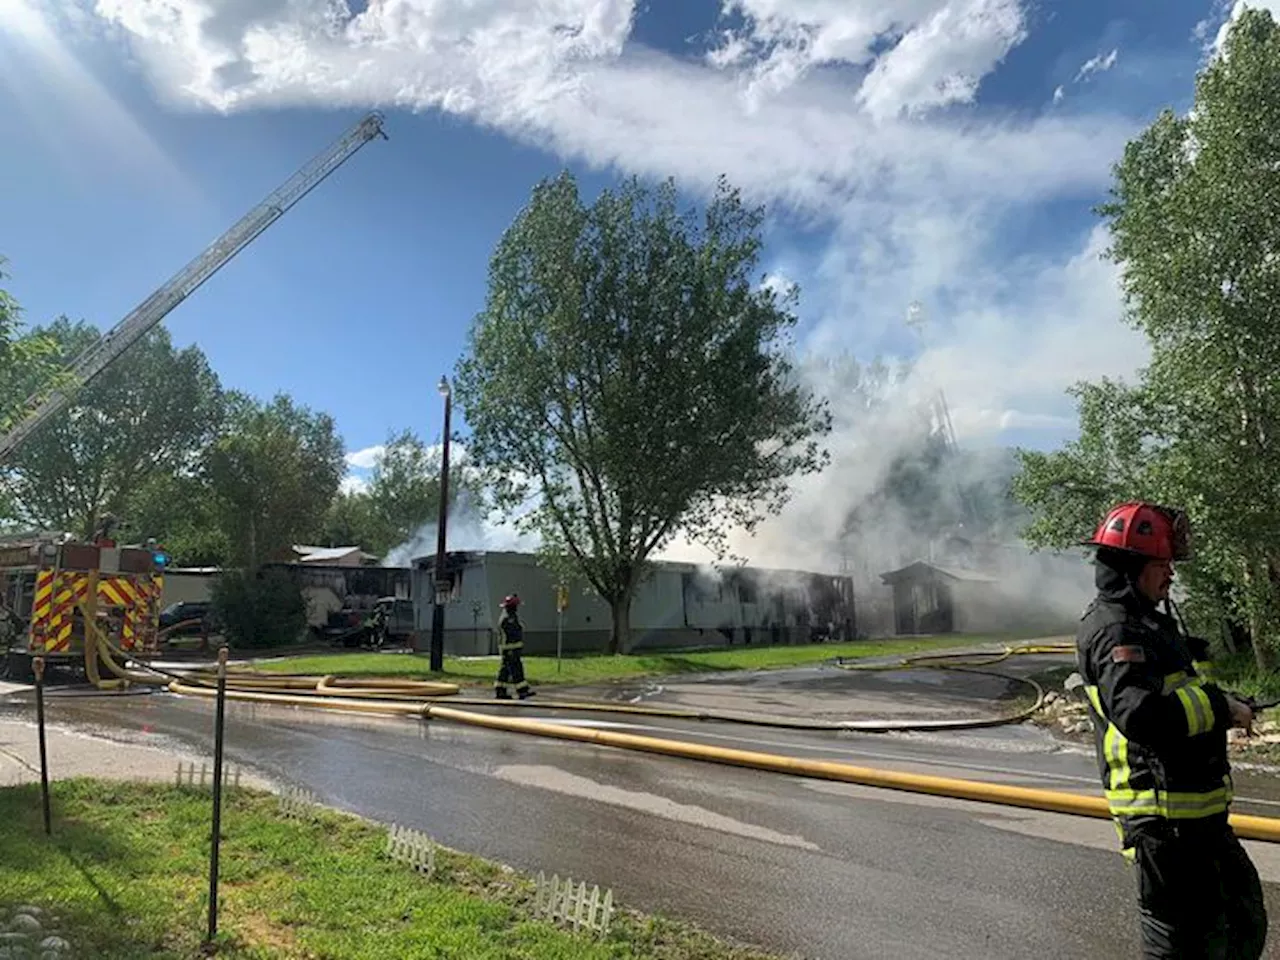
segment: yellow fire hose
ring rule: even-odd
[[[226,692],[229,699],[381,716],[447,720],[471,726],[600,745],[823,780],[852,783],[878,788],[1011,806],[1100,819],[1111,819],[1105,800],[1095,796],[869,768],[833,761],[822,761],[510,717],[494,716],[463,709],[442,706],[425,699],[406,699],[413,685],[423,689],[418,696],[445,696],[457,691],[456,685],[418,681],[392,681],[384,685],[375,680],[348,680],[239,674]],[[175,694],[215,698],[217,691],[202,678],[169,679],[157,674],[126,670],[115,661],[111,644],[100,631],[95,630],[102,661],[119,678],[115,681],[97,679],[100,684],[139,682],[162,685]],[[1280,819],[1233,814],[1230,821],[1237,835],[1246,839],[1280,843]],[[582,708],[599,710],[628,705],[582,704]],[[633,708],[619,712],[655,713],[662,708]],[[690,711],[669,711],[680,716],[697,715]],[[310,689],[300,685],[312,679]],[[1000,659],[1015,654],[1007,650]],[[345,689],[359,695],[343,695]]]
[[[316,698],[228,689],[226,697],[236,700],[318,708],[339,711],[448,720],[471,726],[587,743],[817,779],[866,785],[871,787],[1032,809],[1099,819],[1111,819],[1103,798],[1058,791],[1004,785],[969,780],[900,772],[673,740],[508,717],[491,716],[422,701],[416,703],[328,697]],[[1279,819],[1235,814],[1230,823],[1241,838],[1280,843]],[[168,686],[173,693],[205,697],[216,697],[216,690],[174,682]]]

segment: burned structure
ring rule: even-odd
[[[851,578],[806,572],[737,568],[725,571],[683,563],[655,562],[632,600],[630,650],[805,643],[854,638],[857,627]],[[554,652],[560,630],[565,652],[601,651],[607,648],[611,623],[610,608],[589,588],[579,584],[571,587],[568,608],[557,613],[555,582],[532,554],[488,551],[448,553],[444,572],[451,586],[445,617],[445,647],[449,655],[487,655],[493,652],[492,630],[502,597],[513,592],[521,597],[526,651],[536,654]],[[434,555],[413,561],[412,594],[416,599],[433,597]],[[432,605],[419,601],[416,614],[419,637],[429,636]]]

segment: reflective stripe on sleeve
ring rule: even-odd
[[[1191,683],[1174,691],[1181,704],[1186,715],[1189,736],[1195,736],[1208,732],[1213,728],[1215,720],[1212,705],[1205,690],[1197,684]]]

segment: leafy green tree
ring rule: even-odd
[[[22,333],[21,306],[11,294],[0,287],[0,432],[15,426],[29,397],[43,386],[49,387],[58,384],[57,345],[47,337]],[[16,519],[14,507],[9,501],[6,491],[0,490],[0,518],[11,520]],[[7,276],[4,267],[6,260],[0,256],[0,282]]]
[[[212,495],[218,525],[230,547],[232,562],[253,571],[263,561],[289,558],[292,544],[312,539],[321,531],[327,510],[338,490],[345,469],[344,446],[331,416],[295,405],[289,396],[280,394],[266,405],[244,395],[233,395],[226,427],[213,445],[202,472]]]
[[[133,493],[154,476],[192,470],[216,430],[221,414],[222,397],[218,381],[199,348],[175,349],[166,330],[156,329],[76,394],[71,405],[32,434],[5,465],[5,481],[20,519],[29,524],[89,536],[104,513],[122,516]],[[34,334],[57,345],[56,360],[65,367],[101,336],[94,326],[61,318]]]
[[[1013,496],[1032,510],[1032,519],[1022,534],[1031,546],[1067,550],[1091,534],[1110,507],[1129,498],[1159,493],[1148,479],[1153,456],[1146,440],[1156,425],[1149,420],[1141,391],[1120,382],[1105,379],[1095,384],[1079,383],[1068,392],[1077,400],[1079,415],[1079,437],[1056,452],[1019,450],[1020,470],[1012,483]]]
[[[723,554],[728,526],[751,528],[788,499],[790,479],[826,464],[819,440],[830,429],[830,414],[799,382],[784,346],[794,324],[794,291],[782,297],[759,279],[761,209],[744,206],[738,193],[722,182],[702,215],[680,210],[674,183],[649,189],[633,179],[584,206],[573,178],[566,174],[536,186],[531,201],[503,236],[491,261],[487,303],[471,328],[468,352],[457,368],[457,396],[471,430],[469,453],[492,487],[496,508],[512,512],[519,527],[540,533],[549,557],[561,557],[612,606],[611,652],[627,649],[632,595],[646,572],[646,560],[682,528]]]
[[[154,538],[164,547],[175,566],[223,566],[230,561],[232,550],[226,532],[220,525],[216,501],[201,469],[192,472],[156,474],[138,487],[128,499],[122,515],[120,537],[134,543]]]
[[[439,448],[431,450],[413,433],[407,430],[390,439],[377,459],[371,472],[367,495],[378,539],[373,552],[382,555],[392,548],[408,541],[418,529],[437,518],[440,504],[441,454]],[[451,471],[457,479],[457,464],[451,464]],[[451,493],[451,501],[458,494],[455,488]]]
[[[243,649],[257,649],[291,644],[302,637],[307,627],[306,602],[298,584],[284,572],[270,569],[262,571],[228,571],[215,582],[211,599],[214,616],[223,627],[233,647]]]
[[[331,504],[325,522],[324,539],[334,545],[358,544],[374,555],[384,556],[395,547],[408,543],[420,529],[438,520],[442,455],[439,446],[429,447],[410,430],[390,436],[383,450],[375,460],[367,487],[363,490],[341,491]],[[465,459],[465,452],[456,447],[451,451],[449,503],[454,509],[466,494],[473,500],[480,490],[474,472]]]
[[[1081,441],[1063,457],[1030,458],[1020,492],[1038,512],[1034,535],[1059,540],[1085,532],[1097,521],[1103,500],[1146,494],[1185,505],[1197,526],[1198,559],[1186,568],[1191,580],[1201,579],[1200,599],[1214,595],[1248,626],[1259,668],[1268,668],[1280,623],[1280,345],[1276,320],[1280,302],[1280,91],[1280,30],[1268,12],[1248,9],[1231,28],[1222,54],[1207,65],[1198,78],[1193,109],[1186,117],[1167,111],[1129,145],[1116,169],[1112,200],[1101,209],[1113,232],[1111,255],[1121,268],[1129,321],[1147,336],[1152,360],[1111,420],[1090,429],[1083,420]]]
[[[320,540],[330,546],[358,546],[370,553],[380,555],[378,547],[385,541],[379,530],[379,524],[373,515],[370,497],[365,490],[340,490],[330,504],[325,516]]]

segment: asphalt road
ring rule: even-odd
[[[713,931],[796,956],[821,960],[947,958],[1080,960],[1136,957],[1132,876],[1116,850],[1114,830],[1107,822],[885,791],[430,722],[340,716],[271,705],[231,703],[227,714],[229,759],[278,782],[306,786],[331,804],[374,818],[423,829],[443,843],[531,871],[546,870],[605,885],[627,906],[693,919]],[[751,749],[1006,782],[1095,792],[1092,757],[1027,726],[952,734],[819,734],[669,720],[626,721],[538,708],[536,701],[519,715],[609,726]],[[919,711],[938,693],[938,676],[920,672],[869,677],[810,670],[755,677],[703,678],[638,689],[630,695],[689,704],[710,698],[723,707],[752,701],[774,710],[794,707],[813,694],[819,714],[839,698],[856,714],[893,686],[895,702]],[[49,698],[51,720],[114,737],[205,748],[211,742],[212,705],[206,701],[151,695]],[[1267,777],[1240,776],[1241,809],[1280,816],[1280,794]],[[941,689],[949,708],[991,709],[982,680],[955,678]],[[1280,847],[1249,844],[1266,882],[1272,915],[1280,918]],[[4,710],[28,711],[23,695],[15,695]],[[1268,955],[1280,958],[1279,933]]]

